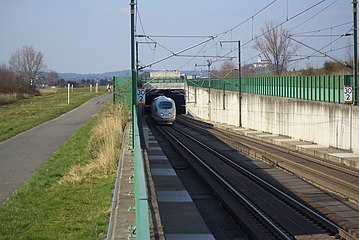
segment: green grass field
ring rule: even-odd
[[[67,89],[59,89],[58,93],[41,96],[32,97],[28,99],[20,100],[14,103],[0,106],[0,142],[5,140],[15,135],[54,118],[80,105],[90,99],[105,92],[105,89],[100,89],[100,93],[90,92],[88,88],[75,88],[73,92],[70,95],[70,104],[67,104]]]
[[[69,172],[70,168],[75,165],[85,165],[91,158],[90,152],[85,150],[91,134],[91,130],[97,121],[93,120],[74,135],[57,151],[53,155],[50,159],[46,161],[24,185],[17,190],[6,203],[0,206],[0,239],[102,239],[106,235],[109,216],[109,208],[111,201],[111,192],[115,177],[115,173],[102,179],[96,179],[86,180],[76,183],[65,183],[59,184],[58,181]]]
[[[120,152],[123,129],[129,118],[129,111],[123,106],[110,104],[101,111],[89,122],[66,141],[64,145],[54,152],[52,156],[41,165],[27,181],[12,194],[7,201],[0,206],[0,240],[24,239],[29,240],[54,239],[105,239],[107,232],[112,196],[112,192],[116,176],[117,162]],[[73,102],[70,106],[62,102],[68,98],[65,93],[37,97],[21,101],[0,108],[0,124],[2,133],[5,127],[13,134],[24,130],[52,118],[77,106],[96,95],[86,91],[73,93]],[[27,125],[25,129],[22,125]]]
[[[124,128],[129,119],[129,110],[120,105],[108,105],[95,117],[71,137],[29,178],[27,182],[17,189],[4,204],[0,205],[0,240],[21,239],[33,240],[50,239],[105,239],[107,232],[112,196],[117,169],[117,165]]]

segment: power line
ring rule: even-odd
[[[321,55],[323,54],[317,55],[314,54],[310,55],[294,55],[292,56],[299,57],[301,58],[293,59],[289,60],[289,62],[297,62],[308,59],[315,57],[318,58],[324,58],[328,57],[325,55]],[[352,45],[348,46],[338,48],[323,52],[324,54],[328,54],[328,53],[337,51],[348,48],[352,47]]]
[[[136,20],[138,16],[138,19],[143,33],[145,36],[145,32],[141,17],[137,3],[138,0],[136,2]],[[154,51],[156,50],[156,46],[153,47],[155,48],[152,48],[150,43],[147,43],[147,46],[152,50]],[[137,36],[138,35],[134,36],[137,37]],[[147,38],[146,41],[147,42]]]
[[[262,12],[268,8],[278,0],[274,0],[268,4],[264,7],[258,11],[250,17],[240,23],[228,30],[224,32],[216,34],[217,35],[224,35],[231,31],[232,31],[237,28],[249,21],[253,18],[258,15]]]
[[[252,25],[253,27],[253,23],[254,17],[255,17],[261,13],[274,4],[278,0],[274,0],[268,4],[255,13],[245,20],[241,22],[235,26],[221,33],[215,34],[220,37],[218,38],[216,43],[206,50],[209,50],[214,47],[224,38],[226,34],[230,32],[232,33],[233,31],[234,30],[239,27],[251,20],[252,20]],[[228,55],[229,55],[236,50],[236,48],[231,50]],[[221,48],[220,53],[222,50]],[[252,34],[253,36],[253,33]]]
[[[217,41],[219,41],[229,32],[230,32],[239,27],[247,22],[251,20],[253,21],[254,17],[258,15],[275,3],[278,0],[274,0],[268,4],[254,14],[244,21],[240,23],[228,30],[224,32],[217,34],[217,36],[221,36],[219,40]],[[149,39],[153,41],[155,41],[150,37],[158,38],[162,38],[160,37],[167,38],[200,38],[209,37],[207,36],[195,36],[191,35],[187,36],[164,36],[160,35],[158,36],[145,36]],[[160,46],[168,51],[172,54],[175,55],[175,53],[166,47],[161,44],[157,42],[159,46]],[[140,22],[140,23],[142,27],[143,33],[144,31],[141,19]],[[216,44],[211,47],[212,48],[215,46],[217,46],[218,42]],[[233,58],[227,56],[228,54],[225,56],[222,57]],[[209,49],[206,50],[210,50],[210,47]]]
[[[290,31],[304,24],[320,14],[321,13],[328,9],[330,7],[339,0],[334,0],[333,2],[318,12],[306,20],[294,27],[289,30]]]
[[[175,57],[187,57],[192,58],[185,65],[192,61],[196,58],[235,58],[229,56],[235,51],[239,49],[235,48],[230,51],[222,56],[218,54],[224,50],[223,48],[218,49],[218,42],[225,37],[225,35],[241,26],[251,20],[252,20],[252,39],[241,46],[247,45],[254,40],[258,39],[268,32],[262,34],[253,38],[253,22],[255,17],[273,5],[278,0],[274,0],[245,20],[233,27],[228,30],[221,33],[217,34],[218,37],[215,41],[214,37],[213,39],[215,43],[207,48],[203,51],[204,48],[207,47],[209,42],[206,42],[198,53],[193,55],[178,54],[168,48],[162,44],[158,42],[153,40],[152,38],[207,38],[212,36],[180,35],[182,36],[174,35],[155,35],[147,36],[145,37],[155,42],[160,46],[170,52],[171,56],[164,58]],[[327,1],[328,0],[322,0],[299,12],[291,17],[288,16],[288,0],[287,1],[287,16],[286,20],[275,26],[271,30],[275,29],[305,13]],[[335,0],[305,21],[301,23],[292,29],[294,29],[306,23],[313,18],[326,10],[339,0]],[[307,34],[313,33],[317,33],[322,31],[335,28],[346,25],[352,23],[350,22],[345,23],[328,28],[317,30],[305,32]],[[215,47],[216,49],[217,55],[200,54],[209,51]],[[304,35],[304,31],[303,33],[298,33],[291,36],[302,37],[312,37],[309,35]],[[318,37],[341,36],[348,36],[348,33],[341,35],[317,35]],[[139,16],[140,23],[145,36],[145,34],[140,15]],[[330,43],[332,44],[338,41],[338,39]],[[307,57],[316,57],[315,55],[309,56]],[[149,66],[153,66],[150,63]],[[325,52],[328,53],[329,51]]]
[[[141,37],[154,38],[209,38],[212,36],[207,36],[191,35],[148,35],[145,34],[141,35],[137,35],[137,37]]]
[[[217,47],[217,44],[224,38],[227,33],[231,32],[237,28],[241,26],[247,22],[251,20],[253,21],[254,17],[258,15],[268,8],[276,2],[278,1],[276,0],[274,0],[268,4],[255,13],[245,20],[241,22],[235,26],[223,32],[216,34],[217,37],[218,35],[217,41],[210,47],[205,50],[208,51],[214,47]],[[234,49],[228,54],[225,55],[227,56],[236,50],[237,49]],[[223,48],[221,48],[221,49],[218,53],[218,49],[217,51],[217,54],[223,50]]]
[[[320,49],[318,50],[311,47],[308,48],[310,48],[315,51],[315,52],[302,58],[298,59],[297,60],[296,58],[297,62],[307,59],[309,59],[312,57],[319,57],[318,55],[314,55],[319,52],[323,58],[324,57],[332,58],[328,55],[326,55],[330,52],[331,52],[347,48],[353,46],[351,45],[335,49],[333,49],[326,51],[322,51],[322,50],[331,45],[333,45],[330,47],[333,47],[335,43],[339,41],[342,37],[346,36],[352,29],[350,29],[347,33],[340,36],[338,38],[324,46]],[[333,59],[333,60],[342,64],[343,64],[342,62],[335,59]],[[302,43],[304,40],[301,42]],[[304,45],[303,43],[302,45]],[[345,63],[344,65],[346,65]],[[350,69],[350,66],[349,67]]]
[[[293,35],[308,34],[312,33],[316,33],[324,31],[333,29],[344,26],[350,24],[352,24],[352,21],[348,22],[337,25],[330,27],[320,29],[309,31],[297,33],[291,34]]]
[[[296,63],[307,59],[307,60],[314,57],[318,57],[325,58],[326,56],[326,54],[344,49],[353,47],[353,45],[348,45],[348,46],[336,48],[337,49],[333,49],[323,52],[324,54],[325,52],[325,55],[321,54],[319,55],[314,53],[309,55],[294,55],[292,56],[302,57],[300,58],[290,60],[290,62],[294,62]],[[331,43],[327,45],[327,46],[331,44]]]
[[[337,62],[342,64],[351,69],[352,69],[354,68],[350,65],[346,63],[344,63],[326,54],[326,53],[316,49],[308,45],[294,39],[288,36],[288,38],[308,48],[323,55],[324,56],[329,58]]]
[[[242,45],[244,46],[248,44],[254,40],[255,40],[263,36],[269,32],[283,25],[289,21],[293,20],[294,19],[308,11],[328,0],[321,0],[321,1],[313,5],[302,11],[291,17],[287,20],[282,22],[265,32],[255,38],[256,39],[250,40],[244,44]]]
[[[300,37],[307,37],[305,38],[314,37],[328,37],[343,36],[350,36],[354,35],[350,33],[347,33],[343,34],[330,34],[324,35],[326,34],[322,35],[307,35],[295,34],[291,34],[291,36]]]
[[[264,32],[258,36],[257,36],[253,39],[250,40],[246,42],[241,46],[243,46],[247,45],[257,39],[263,36],[269,32],[277,28],[294,19],[305,13],[323,3],[328,0],[322,0],[318,2],[300,12],[289,18],[289,19],[282,22],[278,24],[272,28],[265,32]],[[228,55],[232,54],[235,51],[239,49],[237,48],[235,48],[226,55]]]
[[[156,41],[150,37],[147,36],[146,39],[148,39],[154,42],[161,47],[171,53],[174,54],[174,52],[160,43]]]
[[[194,45],[177,52],[176,53],[172,52],[172,54],[156,61],[146,65],[140,68],[143,69],[149,67],[158,63],[164,61],[168,59],[176,56],[182,53],[199,46],[203,44],[208,42],[208,41],[212,40],[218,36],[212,36],[212,37]]]

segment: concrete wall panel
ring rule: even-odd
[[[291,137],[302,140],[313,142],[321,145],[334,147],[348,150],[352,149],[354,153],[359,153],[359,107],[355,107],[350,105],[337,104],[267,96],[252,94],[242,94],[242,116],[241,114],[242,127]],[[223,91],[211,89],[210,94],[207,89],[199,88],[189,87],[187,97],[187,109],[193,114],[203,119],[235,126],[239,126],[239,100],[238,93],[227,91],[223,97]],[[223,100],[225,104],[223,109]]]

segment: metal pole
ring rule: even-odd
[[[354,49],[353,56],[353,64],[354,72],[353,70],[354,82],[354,105],[358,105],[358,70],[357,51],[357,0],[353,0],[353,25],[354,23],[353,30],[353,46],[354,44],[353,51]]]
[[[207,61],[208,73],[209,88],[208,92],[209,90],[209,103],[211,103],[211,75],[210,71],[211,72],[210,68],[211,68],[212,61],[208,59]]]
[[[139,57],[138,48],[138,44],[139,44],[137,40],[136,43],[136,69],[138,72],[139,66]]]
[[[238,44],[238,78],[239,84],[238,82],[239,88],[239,127],[242,127],[242,108],[242,89],[241,72],[241,43],[239,39]]]
[[[134,141],[135,135],[134,137],[135,121],[134,122],[135,115],[133,114],[135,107],[136,109],[136,87],[137,89],[135,62],[135,4],[134,0],[131,0],[130,7],[131,5],[131,13],[130,11],[131,17],[131,60],[132,80],[132,128],[132,147],[134,148]]]
[[[238,99],[239,123],[239,127],[242,127],[242,118],[241,114],[242,110],[242,103],[241,105],[242,99],[242,91],[241,66],[241,42],[240,40],[236,41],[232,41],[232,40],[230,41],[223,41],[219,42],[222,43],[237,42],[238,44],[238,85]]]

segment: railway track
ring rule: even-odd
[[[300,177],[342,197],[347,198],[359,204],[359,170],[347,166],[311,156],[306,155],[277,146],[272,144],[259,141],[246,136],[242,136],[231,132],[213,128],[210,124],[204,123],[188,117],[181,116],[177,120],[182,124],[193,127],[196,129],[208,132],[212,134],[236,150],[260,159],[294,174]]]
[[[352,239],[348,233],[332,222],[307,206],[297,199],[269,182],[268,179],[263,179],[259,177],[254,173],[240,165],[237,160],[224,155],[213,147],[209,147],[208,142],[202,143],[198,138],[187,134],[188,127],[177,123],[172,127],[159,127],[159,129],[181,154],[191,165],[207,184],[224,205],[253,239],[312,239],[320,237],[323,239],[331,239],[340,238]]]

